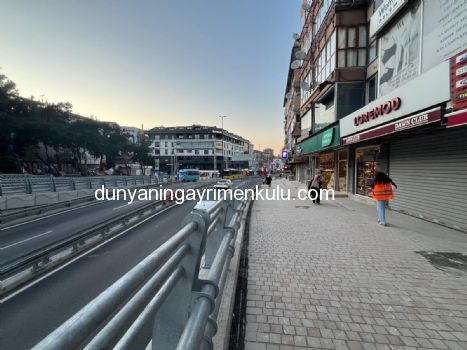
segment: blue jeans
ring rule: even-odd
[[[377,213],[379,221],[381,224],[386,225],[385,214],[385,208],[387,201],[388,200],[378,200],[377,203]]]

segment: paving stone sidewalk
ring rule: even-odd
[[[309,201],[256,201],[253,206],[250,224],[248,275],[247,316],[245,350],[326,349],[373,350],[420,349],[467,349],[467,273],[455,268],[435,266],[417,251],[467,253],[467,234],[452,230],[395,212],[386,213],[390,227],[379,226],[376,222],[376,211],[374,207],[345,198],[339,198],[334,201],[326,201],[318,206]],[[272,183],[285,189],[290,188],[293,196],[302,184],[281,179]]]

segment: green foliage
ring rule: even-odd
[[[112,160],[119,155],[126,154],[142,165],[148,164],[151,160],[149,156],[149,140],[144,139],[139,145],[131,144],[127,136],[117,124],[98,121],[73,114],[71,104],[67,103],[54,104],[26,99],[19,96],[15,84],[4,75],[0,74],[0,172],[13,172],[32,171],[34,163],[42,163],[52,174],[59,175],[63,164],[70,163],[85,176],[87,169],[85,152],[102,160],[106,160],[108,164],[101,164],[101,168],[112,165]]]

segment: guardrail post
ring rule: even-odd
[[[76,182],[75,178],[71,178],[71,188],[72,190],[76,190]]]
[[[210,268],[219,248],[223,238],[224,234],[224,227],[226,223],[226,217],[229,204],[228,201],[223,201],[219,212],[216,216],[210,223],[210,225],[215,224],[215,226],[209,235],[208,239],[207,239],[205,255],[203,268]]]
[[[92,189],[92,180],[93,179],[89,178],[89,189]]]
[[[25,185],[25,190],[26,194],[32,194],[32,185],[29,179],[27,178],[24,179]]]
[[[183,222],[184,225],[189,222],[196,222],[197,228],[189,237],[184,244],[188,244],[190,249],[189,254],[186,255],[180,264],[184,271],[183,277],[178,282],[157,313],[155,319],[152,337],[152,350],[169,349],[175,349],[188,319],[192,300],[192,291],[197,283],[200,262],[205,248],[207,225],[205,218],[199,213],[194,211],[187,216]]]

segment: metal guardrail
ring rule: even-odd
[[[93,189],[101,187],[103,185],[108,188],[115,187],[124,187],[159,183],[158,177],[154,176],[105,176],[83,177],[62,177],[40,176],[26,176],[19,174],[17,175],[0,175],[0,196],[5,196],[15,194],[29,194],[45,192],[71,191],[85,189]]]
[[[216,317],[230,260],[233,254],[236,236],[245,214],[249,201],[223,200],[215,202],[206,202],[204,207],[197,206],[184,220],[182,228],[172,237],[62,325],[33,348],[37,349],[73,349],[77,348],[94,349],[112,348],[117,349],[132,349],[145,348],[151,341],[153,349],[176,349],[180,350],[201,349],[213,349],[212,339],[216,332]],[[241,187],[253,187],[258,180],[245,183]]]
[[[75,255],[107,239],[116,233],[120,229],[126,228],[130,223],[140,220],[158,210],[163,208],[165,204],[171,204],[170,200],[166,201],[160,200],[158,201],[151,201],[144,205],[128,211],[115,217],[110,218],[90,228],[83,230],[65,238],[40,247],[24,255],[15,257],[13,260],[4,262],[0,266],[0,296],[5,295],[18,286],[46,271],[52,268]],[[178,186],[171,188],[175,191],[179,189],[197,188],[211,185],[213,182],[204,182],[182,187]]]

